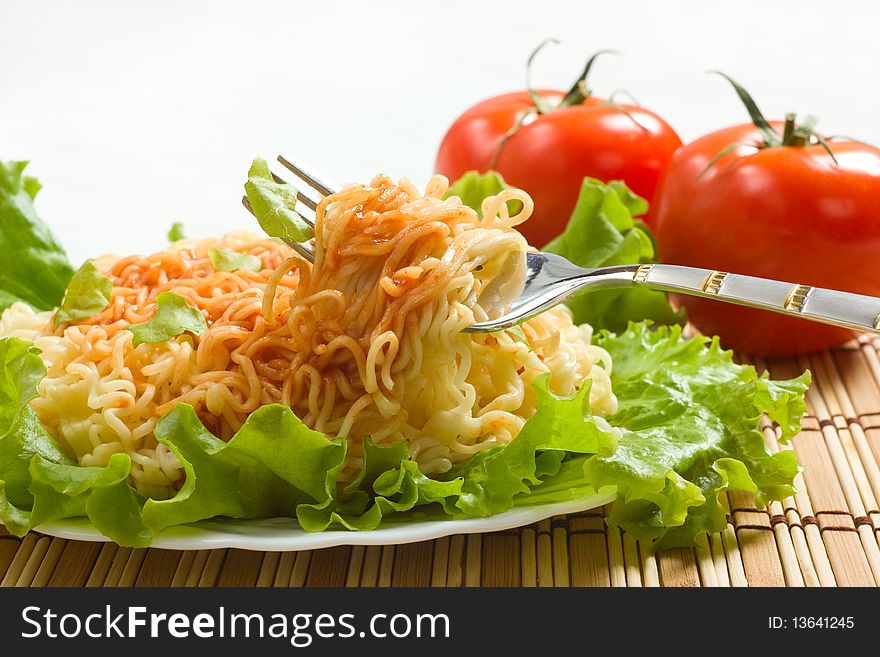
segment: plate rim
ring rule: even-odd
[[[292,552],[348,545],[353,546],[396,545],[432,540],[456,534],[472,534],[502,531],[531,524],[555,516],[587,511],[612,502],[617,496],[615,486],[606,486],[591,495],[561,502],[515,507],[491,516],[460,519],[434,519],[405,522],[363,531],[330,529],[319,532],[306,532],[296,524],[293,518],[262,519],[266,522],[291,520],[290,528],[269,528],[268,533],[256,535],[234,530],[247,528],[249,521],[252,527],[259,527],[259,520],[212,519],[193,524],[166,529],[156,536],[148,547],[173,550],[196,550],[229,548],[270,552]],[[70,540],[93,542],[114,542],[90,524],[86,518],[73,518],[41,524],[31,530],[44,535]]]

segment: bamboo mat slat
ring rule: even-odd
[[[729,522],[721,534],[699,537],[694,547],[654,552],[649,544],[606,524],[607,508],[545,520],[530,526],[492,534],[450,536],[433,541],[395,546],[347,546],[294,553],[267,553],[230,549],[191,551],[122,548],[112,544],[85,543],[32,534],[18,540],[0,526],[0,586],[210,586],[495,587],[595,586],[599,587],[880,586],[880,346],[880,340],[863,338],[831,351],[792,359],[742,359],[777,377],[792,377],[809,367],[815,380],[807,396],[808,413],[801,434],[789,445],[779,445],[775,428],[765,422],[762,428],[770,451],[794,449],[803,467],[793,496],[759,510],[750,494],[732,492],[721,497]]]
[[[519,534],[515,531],[485,536],[482,541],[481,570],[480,584],[487,587],[506,586],[521,586],[521,554]]]

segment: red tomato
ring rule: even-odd
[[[709,167],[709,163],[731,144],[762,144],[762,134],[752,123],[713,132],[679,149],[661,180],[654,199],[654,214],[660,256],[663,262],[715,269],[878,296],[880,285],[880,150],[859,142],[831,142],[837,164],[821,145],[783,145],[760,148],[737,146]],[[718,334],[725,346],[759,355],[784,356],[832,347],[852,337],[852,331],[709,300],[680,296],[679,300],[687,309],[690,321],[704,334]],[[775,121],[771,125],[782,135],[783,124]]]
[[[519,226],[530,243],[541,247],[562,232],[571,214],[584,176],[590,176],[604,181],[623,180],[637,194],[651,201],[660,174],[682,142],[673,129],[653,112],[635,105],[615,104],[589,96],[578,103],[557,108],[566,93],[556,90],[538,90],[550,106],[549,112],[533,113],[513,135],[502,144],[505,136],[528,112],[535,112],[535,102],[527,91],[510,93],[487,99],[470,108],[455,121],[441,143],[436,162],[436,171],[454,181],[470,170],[485,171],[495,168],[511,185],[528,191],[535,202],[535,210],[530,220]]]

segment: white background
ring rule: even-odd
[[[537,85],[568,87],[594,49],[615,48],[626,56],[600,59],[591,82],[599,96],[623,87],[667,119],[686,140],[747,118],[729,86],[704,70],[723,69],[749,88],[767,115],[777,119],[790,109],[821,117],[820,129],[880,144],[880,11],[876,2],[710,1],[609,1],[577,0],[398,2],[385,1],[237,2],[43,2],[0,0],[0,159],[31,159],[30,173],[45,183],[37,206],[76,262],[106,252],[147,252],[162,247],[169,224],[182,220],[190,237],[255,225],[238,203],[251,158],[286,153],[341,181],[366,180],[379,170],[422,183],[429,177],[440,138],[458,113],[481,98],[523,86],[525,59],[535,45],[551,35],[563,43],[544,52],[534,69]]]

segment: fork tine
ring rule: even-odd
[[[302,256],[311,262],[314,262],[315,256],[313,246],[309,243],[299,243],[292,240],[284,239],[282,238],[284,242],[290,246]],[[243,196],[241,200],[243,205],[251,214],[255,216],[252,206],[246,196]],[[303,219],[310,223],[304,216]]]
[[[308,224],[310,228],[314,230],[315,226],[315,210],[319,205],[303,194],[299,190],[273,171],[270,171],[273,180],[280,185],[286,185],[293,188],[296,193],[297,206],[294,211]],[[254,212],[249,203],[244,206],[253,214]],[[246,201],[247,195],[241,200]]]
[[[315,211],[307,206],[306,204],[301,204],[296,207],[295,212],[308,224],[314,229],[315,225]]]
[[[308,197],[295,187],[273,172],[271,172],[275,182],[290,187],[295,191],[296,201],[296,206],[294,212],[300,216],[303,220],[313,228],[315,227],[315,218],[317,203]]]
[[[296,194],[297,205],[293,211],[307,224],[313,229],[315,228],[315,212],[316,204],[302,194],[294,187]],[[282,178],[273,172],[270,171],[276,183],[293,187]],[[249,210],[253,213],[250,207],[246,206]],[[302,201],[302,205],[298,202]]]
[[[274,181],[279,184],[287,185],[293,188],[295,192],[297,201],[305,206],[312,211],[316,210],[320,198],[316,201],[298,188],[295,185],[288,182],[275,173],[270,171]],[[309,188],[309,193],[314,194],[316,191]]]
[[[298,177],[290,184],[272,171],[272,176],[276,183],[289,185],[296,191],[296,198],[302,205],[293,211],[306,223],[313,228],[315,227],[314,212],[323,197],[339,190],[339,186],[326,184],[297,165],[279,155],[277,160],[286,168]],[[309,261],[314,262],[314,249],[310,243],[300,243],[289,240],[283,240]],[[255,214],[251,205],[245,195],[242,199],[242,204],[251,214]]]
[[[290,240],[282,240],[293,248],[296,252],[310,262],[314,262],[315,258],[315,254],[312,246],[307,243],[300,243]]]
[[[285,167],[303,181],[311,188],[319,191],[324,196],[332,194],[337,192],[341,189],[339,185],[331,184],[323,182],[313,175],[308,173],[300,166],[292,162],[281,155],[276,159]]]

